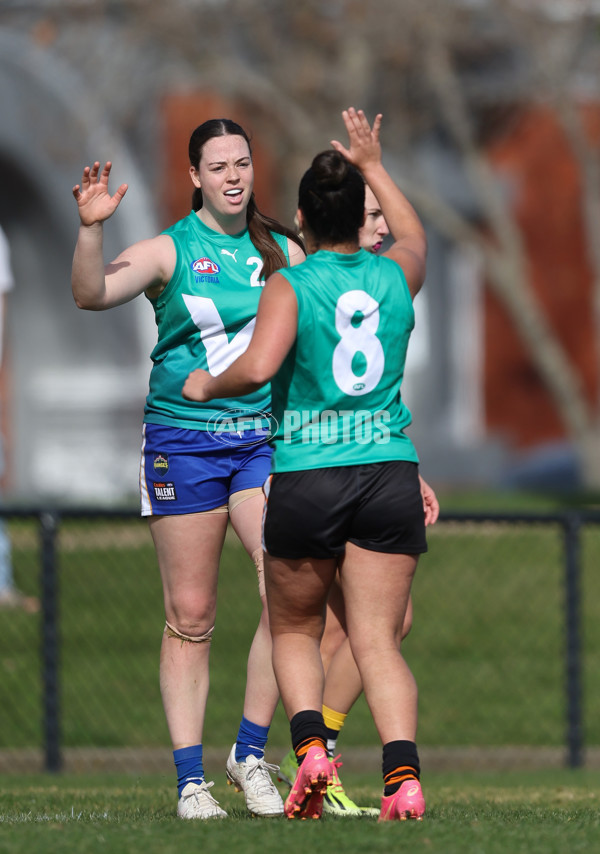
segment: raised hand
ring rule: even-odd
[[[376,115],[372,129],[363,111],[352,108],[343,111],[342,116],[348,133],[349,143],[349,149],[336,140],[332,140],[331,145],[359,169],[363,170],[365,166],[381,162],[381,148],[379,140],[379,134],[382,118],[381,114]]]
[[[128,184],[121,184],[112,197],[109,192],[108,182],[112,166],[110,161],[105,164],[104,168],[100,172],[100,163],[96,161],[92,167],[86,166],[83,172],[81,185],[74,185],[72,192],[77,204],[82,225],[89,226],[106,220],[112,215],[120,203],[128,188]]]

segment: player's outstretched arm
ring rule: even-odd
[[[339,141],[333,140],[331,144],[360,170],[379,202],[380,206],[395,243],[383,254],[395,260],[403,269],[412,297],[416,296],[424,281],[427,244],[424,228],[415,210],[388,173],[382,163],[379,136],[382,119],[381,113],[377,115],[371,127],[363,111],[350,108],[342,113],[348,136],[348,147],[343,146]]]
[[[117,209],[127,190],[127,184],[121,184],[112,196],[108,185],[112,164],[108,161],[101,170],[98,161],[84,169],[81,183],[74,186],[72,192],[78,207],[80,225],[73,260],[71,281],[74,299],[79,309],[102,310],[127,302],[146,290],[159,289],[169,280],[175,266],[175,248],[170,238],[164,235],[131,246],[105,267],[103,256],[103,224]]]

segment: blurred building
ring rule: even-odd
[[[156,233],[156,218],[140,168],[117,128],[110,126],[104,109],[82,83],[76,70],[27,36],[0,29],[0,220],[9,240],[16,287],[8,299],[6,344],[10,379],[4,413],[7,442],[7,495],[24,499],[50,497],[68,501],[86,498],[110,501],[134,492],[139,460],[141,411],[149,369],[148,355],[154,337],[152,312],[142,299],[104,314],[77,311],[70,289],[70,268],[79,219],[70,189],[80,178],[83,166],[97,157],[113,157],[118,180],[131,182],[127,203],[105,230],[106,254],[112,256],[130,242]]]
[[[565,133],[551,108],[537,106],[521,111],[519,122],[500,135],[489,148],[489,158],[510,189],[510,203],[524,242],[532,286],[545,311],[551,328],[575,367],[586,402],[593,410],[599,391],[596,315],[594,308],[594,273],[587,245],[582,200],[582,173]],[[547,388],[543,384],[505,309],[489,289],[484,302],[485,336],[483,389],[486,403],[486,432],[504,436],[514,455],[504,479],[509,483],[535,485],[547,483],[569,487],[577,485],[579,474],[574,451],[566,439],[565,426]],[[580,108],[583,122],[592,149],[600,150],[600,104],[591,102]]]

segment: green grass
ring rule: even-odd
[[[213,791],[230,814],[227,820],[201,823],[180,821],[175,817],[174,786],[162,777],[66,776],[0,777],[0,849],[4,853],[84,854],[109,851],[113,854],[176,854],[188,850],[200,850],[205,854],[238,850],[248,854],[315,851],[386,852],[393,850],[447,854],[495,854],[591,852],[600,848],[600,773],[581,771],[507,774],[425,774],[423,783],[428,806],[425,821],[379,824],[373,819],[342,819],[326,816],[319,822],[291,822],[284,819],[250,820],[241,798],[219,781]],[[364,803],[378,803],[381,783],[376,776],[345,776],[346,789]]]

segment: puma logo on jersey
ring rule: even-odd
[[[234,262],[238,263],[237,262],[236,255],[237,251],[240,251],[237,249],[233,251],[235,252],[231,252],[226,249],[222,248],[221,250],[221,254],[229,256],[233,258]]]

